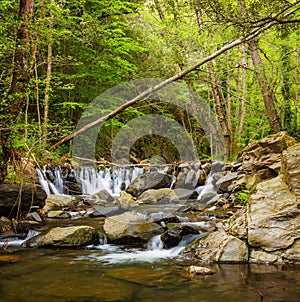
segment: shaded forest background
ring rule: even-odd
[[[234,159],[239,151],[250,142],[282,130],[300,140],[299,70],[300,52],[299,45],[300,1],[214,0],[151,0],[147,1],[95,0],[2,0],[0,8],[1,21],[0,47],[0,182],[9,181],[7,171],[9,163],[33,153],[40,162],[57,162],[62,155],[70,153],[72,142],[70,141],[49,152],[50,147],[66,135],[74,132],[79,118],[92,100],[106,90],[120,83],[139,78],[168,78],[180,72],[233,41],[273,22],[277,23],[250,41],[240,44],[189,73],[180,80],[193,89],[201,99],[208,104],[211,112],[217,116],[225,139],[228,159]],[[112,141],[120,129],[133,118],[154,113],[161,114],[176,120],[191,134],[201,158],[208,158],[210,154],[210,143],[201,126],[182,108],[173,106],[166,102],[154,101],[149,98],[132,106],[106,122],[101,129],[96,146],[97,159],[109,160]],[[131,155],[133,162],[157,155],[163,155],[169,163],[178,159],[177,148],[161,136],[150,135],[141,138],[132,146]],[[109,101],[101,114],[107,114],[115,107]]]

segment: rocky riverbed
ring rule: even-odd
[[[9,250],[11,238],[24,238],[23,247],[51,247],[76,248],[96,245],[104,240],[117,245],[141,249],[145,249],[154,236],[160,235],[164,249],[172,249],[184,240],[189,243],[180,255],[180,260],[198,262],[239,263],[245,262],[256,263],[300,263],[300,144],[283,132],[267,137],[246,147],[239,155],[238,160],[234,163],[202,161],[191,163],[183,163],[163,173],[157,169],[151,169],[140,175],[118,196],[112,196],[104,189],[92,195],[46,195],[39,185],[23,188],[24,192],[19,202],[22,206],[19,210],[25,215],[18,221],[8,218],[17,213],[16,192],[21,192],[18,186],[0,185],[0,238],[2,242],[1,252]],[[30,232],[32,238],[26,237]],[[11,211],[13,204],[15,210]]]

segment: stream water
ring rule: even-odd
[[[262,301],[267,302],[299,301],[300,287],[300,272],[299,267],[293,266],[251,265],[213,265],[214,275],[191,277],[185,270],[185,265],[178,262],[173,258],[158,258],[149,256],[145,258],[135,257],[133,251],[120,253],[120,251],[107,247],[100,249],[64,250],[45,249],[19,250],[8,255],[10,262],[5,264],[0,253],[0,301],[13,302],[35,302],[40,301],[49,302],[65,301],[82,302],[105,301],[151,302],[180,301],[215,302],[219,301],[246,302]],[[124,255],[120,258],[116,257],[117,254]]]
[[[178,257],[187,242],[191,241],[194,237],[187,237],[176,247],[169,249],[163,249],[160,236],[152,237],[147,250],[130,249],[130,250],[102,242],[102,244],[81,249],[31,249],[19,247],[22,241],[18,240],[9,242],[6,247],[8,251],[4,253],[1,248],[6,242],[0,242],[0,302],[35,302],[39,301],[48,302],[56,301],[69,302],[164,302],[168,301],[227,302],[254,302],[258,301],[271,302],[295,302],[300,300],[300,266],[284,266],[249,264],[227,264],[209,266],[215,274],[203,276],[197,276],[189,274],[186,269],[189,264],[179,261]],[[112,193],[117,194],[120,189],[122,182],[130,181],[143,171],[136,170],[125,173],[118,173],[112,177],[109,171],[88,171],[83,169],[76,172],[87,190],[100,190],[95,184],[101,180],[101,185]],[[56,170],[55,179],[55,189],[59,192],[62,184],[60,172]],[[79,221],[74,219],[71,224]]]

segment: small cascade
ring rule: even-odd
[[[200,200],[202,196],[206,193],[211,192],[216,192],[216,189],[214,185],[214,174],[210,173],[207,178],[204,186],[199,187],[195,190],[199,192],[198,198],[196,199]]]
[[[90,258],[88,259],[99,261],[105,264],[110,264],[136,262],[154,262],[166,259],[176,258],[184,249],[187,245],[197,238],[205,235],[205,233],[197,235],[185,235],[178,245],[172,248],[168,249],[163,249],[163,243],[161,239],[161,235],[156,235],[149,241],[148,246],[146,250],[136,250],[138,249],[125,250],[119,247],[109,244],[99,245],[94,248],[107,252],[103,255],[98,255],[95,253],[87,257]]]
[[[134,167],[115,168],[115,169],[107,167],[103,169],[98,168],[82,167],[69,171],[66,169],[59,167],[43,167],[43,171],[37,170],[39,182],[47,194],[68,194],[67,182],[68,182],[71,176],[81,187],[81,192],[84,194],[94,194],[104,189],[108,191],[113,196],[119,196],[121,191],[128,187],[131,182],[140,174],[144,173],[144,168]]]

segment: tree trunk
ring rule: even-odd
[[[2,116],[0,128],[0,141],[2,150],[0,150],[0,184],[4,181],[7,174],[7,168],[11,155],[10,136],[13,130],[11,127],[15,124],[19,116],[19,115],[27,101],[28,86],[30,78],[29,55],[29,47],[31,38],[30,33],[30,26],[33,10],[34,0],[20,0],[19,12],[18,19],[21,25],[18,28],[16,34],[16,43],[14,56],[13,60],[12,77],[10,88],[8,94],[8,105],[1,109],[1,116]]]
[[[253,40],[249,42],[249,48],[253,64],[254,65],[259,85],[261,89],[264,104],[266,112],[267,117],[269,122],[272,133],[276,133],[282,130],[281,128],[278,116],[277,115],[275,107],[275,96],[270,87],[268,82],[262,62],[257,48],[257,42]]]

